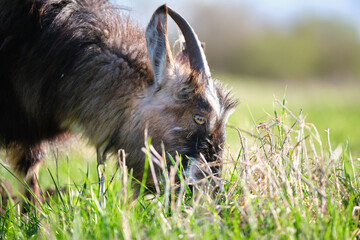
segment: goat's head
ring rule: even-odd
[[[210,174],[219,175],[221,171],[221,157],[225,139],[225,124],[236,103],[229,97],[229,93],[223,90],[219,83],[212,79],[205,55],[197,36],[189,24],[178,14],[164,5],[158,8],[153,15],[146,31],[147,47],[154,78],[154,85],[141,102],[143,111],[142,115],[146,121],[149,135],[152,139],[152,143],[157,150],[161,150],[161,143],[164,143],[165,148],[173,157],[177,153],[182,156],[182,164],[185,169],[185,175],[189,177],[191,183],[202,179]],[[175,57],[172,56],[167,35],[167,13],[171,16],[181,30],[187,46]]]

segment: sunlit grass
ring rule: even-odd
[[[126,158],[116,156],[106,164],[106,205],[99,207],[95,152],[83,145],[79,139],[75,139],[66,147],[54,146],[48,149],[46,165],[41,169],[39,180],[42,191],[51,186],[57,193],[38,210],[23,215],[16,201],[2,207],[0,222],[0,238],[17,239],[28,239],[32,238],[49,239],[210,239],[350,239],[360,235],[360,218],[359,210],[360,200],[359,161],[349,145],[342,141],[342,135],[333,140],[332,136],[336,131],[336,126],[325,133],[326,122],[321,128],[309,122],[310,118],[329,120],[325,117],[338,116],[335,111],[330,114],[330,105],[336,109],[349,109],[334,99],[324,108],[326,113],[318,113],[314,110],[320,102],[310,101],[311,92],[303,99],[304,105],[300,107],[290,104],[297,96],[289,86],[286,91],[286,98],[282,98],[284,91],[275,92],[277,99],[266,93],[273,90],[264,87],[257,96],[253,95],[250,87],[239,90],[240,86],[235,84],[234,91],[242,102],[228,123],[228,145],[230,149],[225,152],[223,177],[224,185],[217,194],[211,194],[211,189],[204,187],[194,192],[188,191],[185,179],[178,184],[173,181],[177,168],[176,159],[173,160],[175,166],[170,171],[162,170],[165,176],[159,184],[160,193],[148,193],[134,199],[134,192],[130,185],[136,181],[131,178],[131,173],[122,163]],[[18,182],[4,167],[0,167],[1,176],[14,183]],[[352,109],[346,115],[350,124],[357,109]],[[116,169],[116,162],[121,160],[120,169]],[[350,138],[356,129],[350,127]],[[340,129],[341,120],[334,120]],[[163,161],[161,153],[156,161]],[[324,94],[319,89],[317,97]]]
[[[360,157],[360,129],[359,125],[360,113],[360,82],[346,83],[323,82],[315,81],[298,82],[290,81],[286,82],[282,81],[272,81],[265,79],[256,79],[234,76],[227,76],[219,75],[218,78],[227,83],[233,90],[234,96],[239,99],[240,103],[234,114],[229,118],[229,124],[244,129],[249,129],[254,124],[247,109],[246,102],[252,113],[256,121],[259,122],[266,120],[267,113],[272,114],[273,104],[274,97],[281,99],[285,96],[288,107],[297,115],[302,109],[302,115],[306,117],[306,121],[315,124],[323,141],[327,138],[325,130],[330,128],[331,139],[334,146],[348,142],[354,154]],[[229,142],[231,146],[236,141],[236,133],[229,131]]]

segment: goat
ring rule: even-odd
[[[153,145],[157,151],[161,151],[163,143],[167,152],[173,156],[177,153],[182,156],[182,164],[185,174],[192,183],[205,177],[199,165],[204,159],[209,162],[220,162],[225,140],[225,124],[236,103],[217,81],[212,79],[205,55],[197,36],[192,28],[184,18],[165,5],[159,7],[154,13],[145,31],[132,23],[106,0],[0,0],[0,143],[7,150],[9,163],[23,176],[37,198],[41,199],[37,181],[38,167],[43,158],[42,143],[67,132],[80,133],[96,148],[98,157],[98,170],[104,163],[108,153],[116,153],[118,149],[124,149],[127,154],[126,160],[128,168],[133,169],[133,177],[141,179],[144,169],[144,154],[141,150],[144,141],[146,126]],[[184,36],[186,46],[174,58],[171,52],[167,35],[167,14],[174,20]],[[221,163],[211,167],[213,174],[221,174]],[[103,194],[104,175],[99,172],[100,194]],[[146,183],[149,188],[155,187],[149,176]]]

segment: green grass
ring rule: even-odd
[[[279,82],[269,81],[265,79],[252,79],[233,76],[218,76],[218,78],[226,82],[233,90],[234,96],[239,99],[240,103],[235,112],[229,119],[229,124],[247,130],[252,129],[253,123],[248,111],[249,106],[256,122],[261,122],[266,119],[267,113],[272,114],[273,104],[274,97],[279,99],[286,98],[288,107],[297,115],[302,109],[303,116],[306,117],[306,121],[315,124],[323,141],[327,138],[325,130],[330,129],[331,138],[333,146],[349,143],[351,150],[355,155],[360,156],[360,129],[359,125],[360,115],[360,82],[345,83],[323,82],[316,81],[298,82],[291,81],[287,82]],[[236,132],[229,132],[229,142],[231,146],[236,141]]]
[[[360,203],[359,162],[351,147],[358,151],[356,147],[358,130],[355,124],[360,112],[356,108],[359,103],[353,100],[359,96],[342,95],[344,102],[331,95],[330,86],[324,87],[315,86],[302,97],[304,88],[288,86],[286,92],[287,105],[283,105],[284,88],[274,84],[254,84],[245,80],[229,79],[230,83],[241,102],[228,124],[236,127],[228,127],[229,136],[223,175],[224,187],[219,193],[214,195],[205,187],[193,193],[188,191],[183,180],[179,186],[172,181],[176,172],[175,168],[164,178],[160,186],[161,194],[153,194],[141,195],[138,199],[133,198],[131,173],[123,166],[116,170],[116,159],[107,163],[106,182],[106,206],[100,207],[98,203],[97,189],[96,159],[94,151],[84,146],[77,140],[72,140],[69,147],[49,147],[46,164],[40,171],[40,184],[42,189],[49,187],[63,188],[37,211],[22,215],[17,203],[8,203],[0,217],[0,239],[194,239],[350,239],[360,236],[360,212],[356,210]],[[0,166],[0,175],[16,184],[17,180],[4,167]],[[330,127],[330,137],[323,130]],[[350,144],[344,143],[350,137]],[[273,100],[273,92],[278,100]],[[308,120],[313,120],[315,124],[310,124]],[[356,90],[349,87],[348,92]],[[58,161],[59,169],[55,168]]]

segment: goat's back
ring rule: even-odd
[[[130,74],[130,71],[124,70],[122,62],[134,72],[141,74],[141,71],[133,71],[138,68],[148,74],[146,53],[144,41],[136,54],[128,50],[133,42],[140,41],[141,33],[124,21],[120,17],[106,1],[98,0],[0,0],[0,114],[0,142],[7,144],[15,141],[30,144],[34,144],[46,138],[50,138],[67,129],[62,129],[62,121],[71,114],[81,115],[80,108],[89,101],[85,98],[94,99],[95,92],[89,92],[98,87],[101,80],[94,77],[101,71],[111,72],[117,72],[123,70],[123,75]],[[102,83],[103,88],[113,92],[106,93],[102,89],[103,96],[115,94],[115,90],[109,90],[112,79],[131,79],[132,77],[120,76],[103,76],[109,80]],[[133,81],[119,86],[131,86]]]

